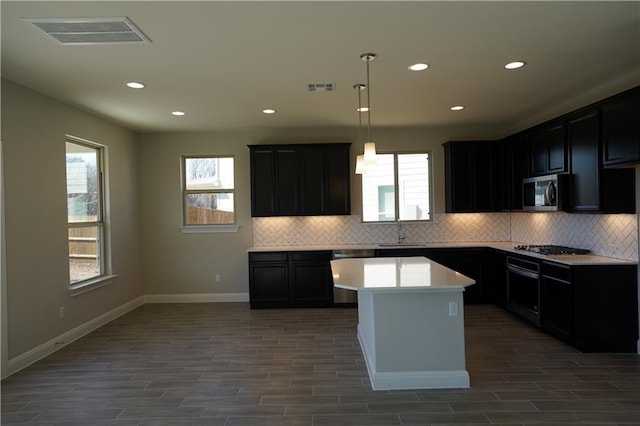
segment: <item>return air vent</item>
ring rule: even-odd
[[[324,82],[326,83],[307,83],[307,91],[310,92],[334,92],[335,90],[335,83],[330,83]]]
[[[149,43],[152,41],[141,31],[126,17],[116,17],[112,18],[24,18],[25,21],[31,23],[51,37],[63,44],[102,44],[125,43]]]

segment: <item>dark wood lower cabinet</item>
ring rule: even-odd
[[[466,288],[463,293],[464,303],[469,304],[484,303],[486,302],[483,290],[483,258],[484,248],[395,248],[391,249],[382,249],[376,250],[376,257],[410,257],[421,256],[426,257],[450,269],[457,271],[475,280],[475,284]]]
[[[570,343],[583,352],[607,352],[636,353],[639,335],[638,326],[638,303],[637,270],[636,265],[605,265],[601,266],[579,266],[572,268],[573,285],[573,334]]]
[[[504,309],[507,307],[507,283],[506,256],[505,252],[498,250],[490,249],[486,249],[484,256],[484,267],[485,273],[483,279],[483,290],[485,302],[494,304]]]
[[[541,291],[540,313],[542,328],[546,331],[584,352],[610,352],[633,353],[637,352],[638,331],[638,313],[636,265],[566,265],[542,260],[540,269],[541,273],[540,281]]]
[[[540,323],[542,329],[584,352],[607,352],[636,353],[639,335],[638,308],[637,266],[633,264],[607,265],[569,265],[527,256],[528,261],[539,263],[540,308]],[[330,269],[331,251],[253,252],[249,253],[250,304],[252,308],[277,308],[328,307],[333,306],[333,282]],[[399,257],[424,256],[476,280],[476,284],[465,289],[464,296],[465,304],[490,303],[507,308],[507,268],[505,260],[507,253],[497,249],[476,247],[456,248],[425,248],[405,248],[379,249],[375,251],[376,257]]]
[[[290,273],[292,296],[292,304],[298,307],[319,307],[332,305],[333,301],[333,282],[330,267],[331,252],[290,252],[291,262]]]
[[[333,283],[330,268],[331,251],[297,251],[295,252],[259,252],[249,253],[249,268],[250,304],[252,308],[282,308],[305,307],[327,307],[333,305]]]
[[[549,333],[566,341],[571,341],[573,334],[573,285],[571,275],[571,267],[567,265],[556,264],[543,261],[540,267],[540,308],[541,326]]]

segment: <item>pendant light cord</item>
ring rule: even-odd
[[[367,98],[367,105],[368,127],[368,141],[370,142],[372,141],[371,136],[371,124],[370,89],[370,74],[369,69],[370,63],[370,59],[368,56],[366,62],[367,64],[366,71],[366,78],[367,84],[366,82]]]

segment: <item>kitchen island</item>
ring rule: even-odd
[[[424,257],[392,257],[388,258],[359,258],[331,260],[331,268],[335,287],[357,291],[359,320],[357,334],[363,353],[373,390],[411,389],[468,388],[470,383],[465,364],[464,319],[462,291],[476,281]]]

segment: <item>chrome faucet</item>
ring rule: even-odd
[[[402,231],[402,225],[400,221],[398,219],[397,224],[397,242],[398,244],[402,243],[405,239],[405,236],[403,232]]]

